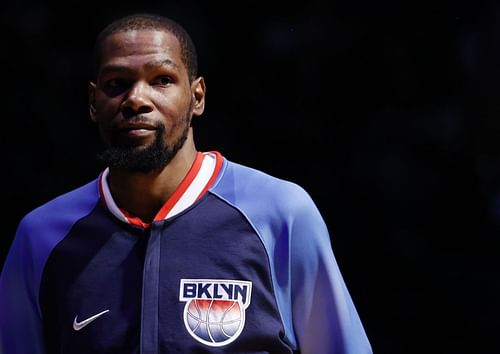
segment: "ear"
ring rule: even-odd
[[[96,122],[96,117],[95,98],[96,84],[92,82],[89,82],[89,96],[88,94],[89,102],[89,111],[90,117],[93,122]]]
[[[203,113],[205,105],[205,100],[206,88],[205,84],[204,79],[203,77],[197,77],[199,78],[195,79],[191,85],[191,89],[194,97],[193,114],[193,115],[198,116],[199,116]]]

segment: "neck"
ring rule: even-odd
[[[120,170],[110,169],[108,179],[109,187],[114,200],[118,207],[139,218],[144,222],[149,223],[153,221],[155,216],[165,203],[171,196],[185,177],[192,165],[196,157],[197,152],[194,146],[184,146],[166,166],[159,170],[146,173],[131,172]]]

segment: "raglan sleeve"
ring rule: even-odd
[[[296,204],[295,213],[290,224],[291,260],[292,273],[291,286],[293,326],[301,354],[372,354],[372,349],[361,321],[342,276],[335,258],[326,224],[315,204],[304,190],[298,197],[301,201]]]
[[[0,278],[0,354],[41,354],[45,353],[42,332],[41,316],[38,304],[39,271],[36,267],[37,262],[35,258],[35,254],[26,223],[21,221],[5,261]]]

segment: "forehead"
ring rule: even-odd
[[[177,38],[169,32],[157,30],[132,30],[134,31],[117,32],[106,37],[102,42],[100,48],[100,67],[110,64],[123,65],[130,65],[148,62],[149,61],[168,60],[179,67],[183,65],[181,53],[181,47]]]

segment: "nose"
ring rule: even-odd
[[[121,109],[124,114],[129,116],[132,115],[148,113],[152,111],[153,107],[148,95],[149,89],[149,84],[142,82],[136,82],[130,89],[126,97],[121,106]]]

